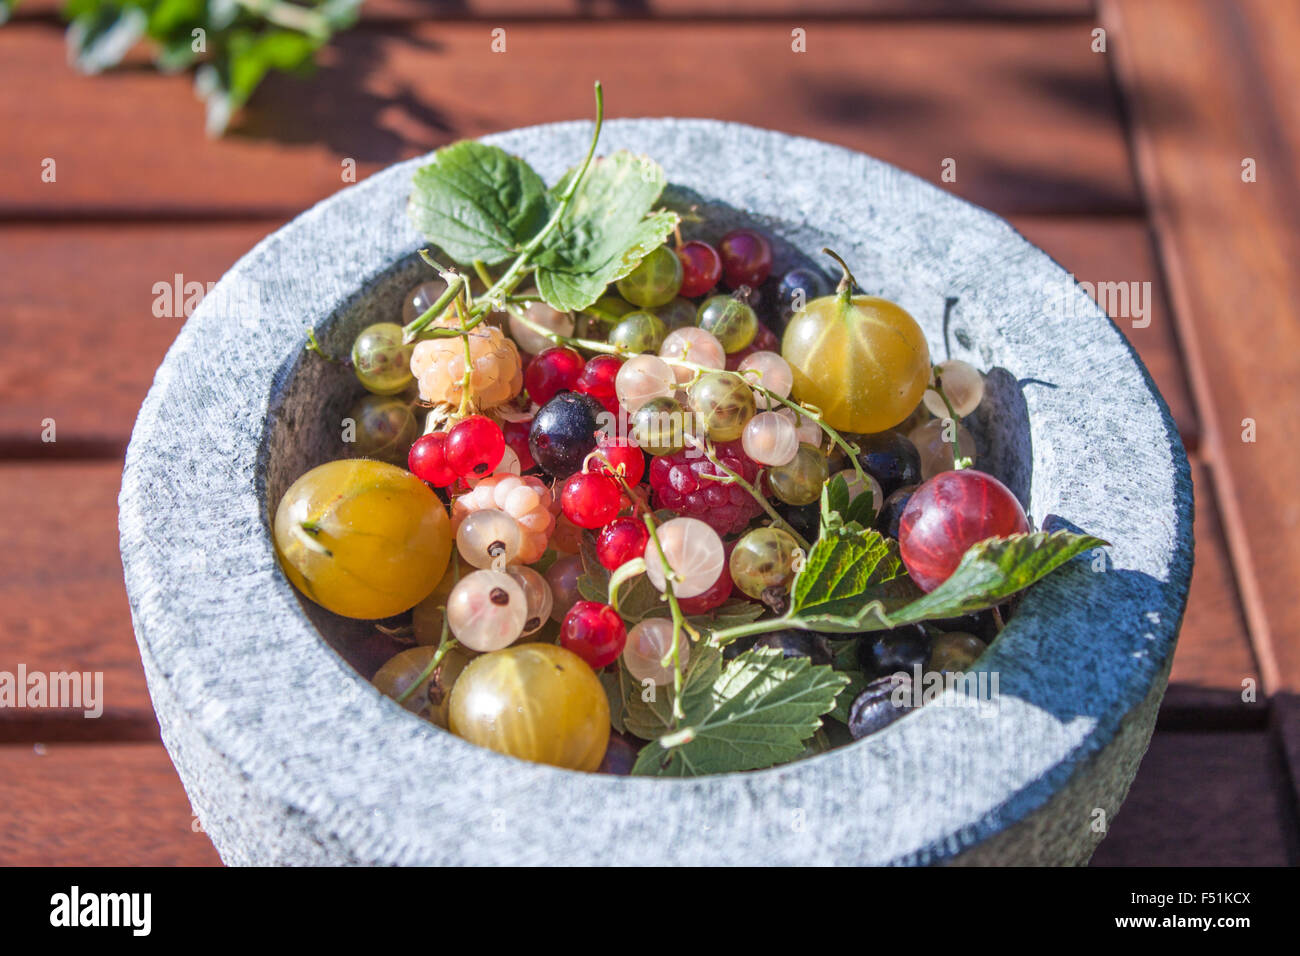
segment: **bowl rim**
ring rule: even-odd
[[[287,814],[301,814],[315,839],[354,862],[927,863],[949,859],[1039,809],[1111,741],[1163,672],[1174,646],[1190,580],[1192,499],[1187,459],[1166,405],[1126,338],[1056,263],[997,216],[890,165],[846,148],[739,124],[703,119],[625,119],[606,122],[600,149],[648,152],[664,165],[669,181],[729,204],[757,219],[791,223],[799,234],[835,234],[849,254],[888,247],[903,274],[883,279],[904,289],[962,290],[975,310],[1005,307],[987,331],[997,347],[1025,358],[1015,372],[1031,381],[1050,368],[1056,387],[1028,393],[1038,499],[1038,454],[1051,455],[1043,501],[1113,543],[1105,575],[1077,560],[1036,586],[979,669],[1009,677],[995,720],[973,722],[967,708],[929,705],[874,736],[808,760],[762,771],[672,781],[588,775],[519,761],[477,748],[416,718],[374,690],[320,638],[274,559],[266,502],[256,499],[265,471],[263,443],[305,327],[320,329],[349,301],[422,244],[403,216],[410,177],[427,156],[398,163],[328,198],[261,241],[220,280],[184,327],[156,375],[128,448],[120,502],[121,551],[134,624],[159,716],[197,736],[253,789]],[[528,159],[549,183],[582,154],[592,123],[579,121],[523,128],[482,138]],[[1085,449],[1134,447],[1134,468],[1090,474]],[[1051,363],[1060,342],[1070,343],[1081,369]],[[936,315],[903,302],[931,333]],[[750,157],[745,175],[724,167],[736,156]],[[1052,282],[1062,300],[1053,312]]]

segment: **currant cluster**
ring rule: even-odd
[[[583,312],[559,312],[528,291],[469,322],[461,301],[449,307],[412,343],[397,322],[370,325],[355,339],[350,363],[366,393],[349,412],[351,465],[405,464],[380,477],[339,472],[290,489],[276,516],[277,545],[295,583],[310,598],[350,617],[377,618],[410,610],[415,646],[392,657],[375,675],[375,685],[409,709],[473,742],[522,758],[582,769],[628,767],[610,734],[608,701],[595,672],[622,667],[635,682],[664,686],[681,678],[706,619],[730,600],[772,619],[789,607],[791,587],[821,530],[820,500],[829,479],[842,475],[852,503],[867,494],[875,527],[896,540],[914,582],[929,591],[948,579],[972,543],[1028,529],[1024,513],[1004,485],[972,468],[976,444],[962,422],[984,399],[980,371],[955,359],[931,366],[921,337],[925,376],[917,377],[917,354],[896,351],[919,336],[912,318],[892,303],[854,295],[849,275],[834,295],[823,273],[803,266],[774,277],[772,242],[756,229],[736,229],[714,242],[697,239],[659,246]],[[859,640],[858,669],[875,681],[854,703],[848,729],[858,737],[899,716],[883,706],[881,679],[915,664],[938,670],[968,667],[991,639],[971,625],[935,636],[917,627]],[[612,605],[590,599],[583,548],[608,572],[642,572],[672,615],[624,619]],[[830,665],[830,644],[812,632],[783,628],[728,648],[763,646]],[[809,399],[827,390],[824,368],[873,369],[832,406]],[[402,308],[407,325],[450,295],[445,281],[412,288]],[[807,335],[808,316],[833,317],[821,345]],[[882,420],[891,427],[862,435],[834,423]]]

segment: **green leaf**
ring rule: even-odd
[[[992,607],[1031,585],[1082,552],[1108,545],[1101,538],[1064,531],[1049,533],[1039,532],[992,539],[971,546],[950,578],[929,594],[918,594],[908,601],[897,590],[899,582],[888,580],[861,588],[856,600],[832,597],[850,576],[836,574],[850,554],[850,546],[843,543],[825,557],[807,583],[796,579],[792,615],[798,618],[800,626],[817,631],[848,633],[887,629],[921,621],[955,617]],[[879,537],[875,531],[865,535]]]
[[[820,528],[823,535],[828,531],[838,528],[844,524],[844,514],[850,503],[849,493],[847,483],[843,477],[837,474],[823,484],[820,499]]]
[[[625,721],[625,707],[620,675],[603,668],[597,675],[605,691],[609,702],[611,725],[616,732],[623,733],[627,732]]]
[[[435,152],[433,161],[416,172],[407,212],[415,228],[456,262],[468,266],[478,259],[491,266],[513,257],[543,228],[554,206],[541,178],[522,160],[497,147],[464,140]]]
[[[66,38],[69,61],[83,73],[92,74],[101,72],[117,65],[125,55],[145,34],[148,23],[148,15],[138,7],[100,6],[74,17],[67,31]]]
[[[889,608],[900,607],[917,598],[922,592],[904,575],[904,568],[898,554],[897,543],[873,530],[863,531],[854,525],[827,530],[813,546],[792,589],[791,614],[802,618],[846,616],[855,615],[866,602],[879,601]]]
[[[804,741],[820,729],[822,716],[833,709],[836,696],[849,680],[826,665],[812,665],[807,658],[786,658],[776,649],[756,648],[739,655],[715,678],[707,694],[683,690],[682,703],[686,715],[679,730],[663,735],[643,748],[633,769],[634,774],[678,777],[759,769],[794,759],[805,751]]]
[[[674,691],[672,687],[647,685],[635,679],[620,660],[619,669],[624,711],[624,720],[627,732],[646,740],[653,740],[673,730],[672,707]],[[721,672],[722,654],[720,650],[706,644],[692,645],[691,658],[683,678],[682,693],[683,708],[688,714],[705,706],[713,685]]]
[[[866,688],[870,682],[860,670],[841,670],[840,672],[849,680],[836,697],[835,708],[829,713],[830,717],[843,723],[848,724],[849,714],[853,702]]]
[[[678,214],[664,210],[650,212],[665,186],[663,169],[648,158],[623,151],[594,159],[556,230],[549,236],[536,256],[538,290],[547,303],[562,311],[579,311],[595,303],[609,284],[629,274],[649,252],[661,245],[679,221]],[[551,190],[551,203],[556,203],[576,173],[577,167],[568,171]]]
[[[649,617],[662,617],[671,615],[671,611],[661,595],[644,574],[637,574],[630,583],[622,583],[618,590],[618,612],[629,626]],[[607,604],[610,599],[611,573],[601,565],[596,553],[595,538],[589,531],[582,535],[580,552],[584,570],[577,583],[578,590],[584,599]]]
[[[720,606],[705,614],[688,616],[687,621],[698,630],[709,632],[752,622],[762,616],[765,609],[757,603],[737,598],[730,598]]]
[[[644,558],[636,558],[626,562],[615,570],[610,576],[607,587],[608,597],[607,603],[617,611],[621,612],[619,601],[619,588],[628,581],[644,574],[646,567]]]

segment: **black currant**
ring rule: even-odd
[[[529,435],[529,450],[534,460],[541,469],[556,478],[566,478],[578,471],[587,455],[596,448],[601,415],[605,410],[598,400],[586,394],[575,392],[560,392],[543,405],[534,418]]]
[[[860,638],[856,648],[859,665],[866,676],[872,678],[887,676],[901,671],[911,675],[917,666],[924,668],[931,652],[931,640],[924,628],[918,625],[907,625],[889,631],[865,633]]]
[[[888,431],[859,437],[856,442],[860,450],[858,460],[865,471],[877,480],[886,497],[903,485],[918,484],[923,480],[920,455],[916,447],[907,437],[896,431]]]
[[[858,739],[879,731],[913,709],[912,678],[905,676],[885,676],[872,681],[867,687],[852,703],[849,714],[848,727],[851,737]]]

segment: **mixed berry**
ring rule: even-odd
[[[975,444],[962,423],[982,402],[985,381],[977,368],[953,359],[934,365],[919,324],[895,302],[856,293],[847,265],[838,287],[812,267],[773,276],[773,242],[757,229],[736,229],[715,240],[673,238],[640,254],[639,263],[570,310],[553,307],[554,296],[515,288],[529,271],[449,270],[410,291],[402,319],[369,327],[356,338],[350,362],[366,392],[349,417],[355,429],[340,458],[307,472],[287,490],[274,517],[275,542],[288,577],[307,597],[341,616],[382,621],[410,644],[375,672],[374,685],[409,709],[467,740],[516,757],[587,771],[642,772],[648,746],[670,749],[690,740],[683,687],[696,668],[760,668],[829,687],[812,751],[877,731],[909,709],[890,700],[891,674],[961,671],[974,665],[1003,622],[996,605],[981,616],[884,627],[879,621],[822,633],[798,615],[802,574],[828,538],[880,543],[879,555],[893,555],[899,578],[918,595],[942,588],[977,545],[1031,531],[1021,504],[997,479],[974,468]],[[632,712],[657,693],[671,703],[665,710]],[[643,729],[657,715],[662,733]]]

